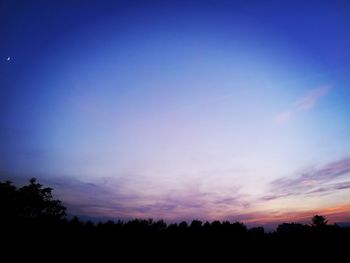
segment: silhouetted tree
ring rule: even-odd
[[[283,223],[277,226],[277,233],[284,236],[289,237],[294,237],[303,233],[305,229],[305,227],[303,224],[297,223]]]
[[[166,229],[167,228],[167,224],[163,221],[165,220],[158,220],[158,221],[153,224],[153,225],[156,229],[158,231],[162,231]]]
[[[183,230],[187,229],[188,225],[186,221],[182,221],[178,226],[179,229],[183,229]]]
[[[198,220],[194,220],[191,222],[191,226],[190,224],[191,229],[200,229],[202,225],[202,222]]]
[[[61,201],[53,199],[52,192],[52,188],[42,186],[41,184],[37,183],[35,178],[31,178],[29,184],[18,189],[12,185],[12,182],[8,181],[4,183],[0,182],[0,207],[2,216],[1,221],[8,223],[15,223],[19,221],[37,221],[39,220],[47,222],[51,221],[59,221],[65,218],[66,214],[66,208],[61,203]]]
[[[75,216],[69,221],[69,225],[73,228],[77,228],[76,229],[82,226],[82,223],[77,216]]]
[[[256,237],[260,237],[264,236],[265,232],[264,228],[262,227],[254,227],[250,229],[249,228],[248,232],[251,236]]]
[[[59,200],[54,200],[51,188],[45,188],[33,178],[28,185],[17,188],[10,182],[0,182],[0,233],[7,246],[1,250],[8,251],[12,248],[16,251],[29,247],[29,251],[50,251],[52,255],[62,254],[66,259],[68,252],[81,256],[86,254],[89,260],[91,255],[122,256],[149,256],[153,260],[157,255],[163,260],[162,252],[179,261],[193,257],[194,261],[202,261],[210,259],[217,261],[224,261],[228,258],[234,262],[256,262],[260,261],[275,262],[281,262],[285,257],[296,262],[300,261],[301,256],[311,262],[323,262],[324,256],[328,254],[331,258],[330,262],[340,262],[340,258],[345,256],[350,242],[350,228],[345,228],[333,225],[328,225],[325,217],[317,215],[312,218],[312,225],[296,223],[284,223],[279,225],[276,231],[266,234],[261,226],[248,230],[242,222],[216,221],[203,223],[197,220],[193,220],[190,225],[184,221],[179,224],[172,224],[168,225],[162,220],[157,221],[140,219],[136,219],[125,222],[120,221],[116,222],[110,221],[96,223],[83,221],[75,217],[68,221],[60,219],[65,218],[65,209]],[[59,246],[61,253],[56,253]],[[137,253],[129,253],[130,250]]]
[[[324,216],[319,215],[315,215],[312,219],[312,226],[317,227],[322,227],[326,225],[327,225],[328,221]]]
[[[66,209],[61,203],[61,201],[53,199],[52,192],[53,189],[48,187],[43,187],[41,184],[37,183],[35,178],[32,178],[29,185],[24,186],[18,190],[21,198],[21,217],[26,218],[32,219],[41,218],[53,220],[60,220],[66,217]]]

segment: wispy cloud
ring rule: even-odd
[[[302,98],[298,101],[297,106],[298,109],[306,110],[312,108],[316,103],[318,99],[327,94],[327,93],[330,89],[330,86],[324,86],[317,89],[314,89],[310,91]]]
[[[315,106],[317,102],[321,97],[326,95],[331,88],[330,86],[323,86],[321,87],[316,89],[312,89],[301,98],[295,102],[291,108],[278,114],[275,118],[276,123],[284,123],[289,121],[296,115],[303,111],[309,110]]]
[[[339,190],[350,188],[350,181],[332,183],[333,180],[337,179],[342,176],[345,176],[350,173],[350,158],[345,158],[328,164],[318,169],[315,169],[304,172],[292,178],[282,178],[275,180],[270,183],[271,190],[274,194],[262,197],[262,200],[267,201],[287,197],[292,195],[311,194],[334,191]]]
[[[239,187],[231,194],[209,191],[204,191],[195,185],[161,194],[145,194],[141,192],[130,191],[129,184],[133,182],[123,178],[107,178],[92,182],[75,179],[68,177],[38,178],[40,182],[53,187],[55,196],[63,201],[64,205],[68,207],[68,213],[73,215],[86,216],[99,220],[112,219],[118,219],[127,220],[135,218],[144,218],[163,219],[169,222],[198,219],[203,220],[221,220],[242,221],[250,226],[257,225],[264,225],[272,228],[283,222],[289,222],[293,221],[308,222],[313,215],[320,214],[327,216],[332,222],[338,222],[350,220],[350,205],[337,206],[325,208],[287,212],[278,208],[264,209],[257,204],[260,200],[264,203],[274,199],[303,194],[322,194],[328,191],[336,191],[350,188],[350,181],[332,183],[331,179],[340,178],[350,172],[350,158],[328,164],[319,169],[303,173],[293,179],[284,178],[271,182],[271,190],[276,194],[258,199],[250,198],[241,193]]]
[[[164,219],[168,221],[192,220],[193,218],[212,219],[216,219],[218,215],[225,215],[234,208],[237,210],[242,209],[246,209],[249,205],[242,194],[239,193],[239,187],[233,188],[236,190],[229,194],[215,191],[201,189],[200,184],[191,184],[175,189],[160,192],[156,186],[152,186],[152,182],[147,183],[150,189],[145,189],[144,185],[139,189],[133,180],[126,177],[115,178],[110,177],[92,181],[87,181],[79,180],[70,176],[66,176],[46,178],[38,176],[38,180],[45,185],[53,186],[55,197],[63,201],[63,203],[68,209],[68,214],[79,215],[86,215],[97,218],[111,218],[120,219],[145,218]]]
[[[348,189],[350,188],[350,181],[348,181],[346,182],[336,183],[327,185],[323,187],[317,188],[309,192],[308,193],[308,194],[319,193],[327,192],[335,190],[339,190]]]

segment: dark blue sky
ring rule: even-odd
[[[348,185],[350,165],[350,89],[350,1],[4,1],[0,1],[0,179],[20,180],[35,176],[53,185],[73,213],[96,216],[189,218],[195,214],[206,218],[226,218],[237,217],[252,221],[260,214],[275,212],[282,213],[285,206],[301,211],[338,207],[340,212],[348,212]],[[327,189],[328,199],[321,199],[318,189]],[[285,190],[283,194],[276,185]]]

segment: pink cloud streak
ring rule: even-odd
[[[312,109],[320,98],[326,95],[331,88],[330,86],[323,86],[321,87],[316,89],[312,89],[301,98],[294,103],[292,107],[288,110],[284,111],[280,113],[275,117],[275,121],[280,124],[285,123],[289,121],[296,115],[302,111],[304,111]]]

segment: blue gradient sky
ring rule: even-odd
[[[34,176],[51,185],[73,214],[122,218],[143,217],[164,218],[168,220],[199,219],[228,219],[264,223],[286,217],[299,219],[309,212],[337,211],[328,215],[339,221],[350,220],[350,98],[350,5],[347,1],[147,1],[6,1],[0,0],[0,164],[1,178],[22,181]]]

